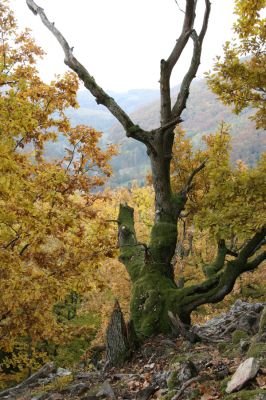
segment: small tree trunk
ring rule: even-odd
[[[106,334],[106,340],[107,360],[108,366],[118,366],[122,364],[130,358],[131,352],[126,325],[124,319],[120,306],[117,300],[116,300],[114,308],[109,323]]]

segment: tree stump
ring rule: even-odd
[[[129,359],[131,355],[131,351],[126,324],[118,301],[116,300],[112,314],[107,328],[106,335],[106,348],[107,366],[117,366],[122,365],[125,361]]]

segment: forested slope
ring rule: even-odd
[[[255,164],[261,152],[265,150],[266,144],[266,136],[262,130],[256,130],[254,122],[250,121],[249,117],[252,113],[251,109],[241,113],[241,115],[236,115],[231,111],[230,107],[224,106],[208,88],[204,80],[198,80],[192,86],[191,95],[189,100],[187,109],[183,115],[183,127],[186,131],[188,136],[193,138],[193,142],[196,147],[201,146],[201,136],[214,132],[222,121],[231,125],[231,131],[233,139],[233,143],[232,162],[241,159],[251,165]],[[113,186],[129,183],[132,179],[136,179],[140,182],[144,181],[146,173],[149,167],[145,149],[142,145],[133,140],[126,138],[121,127],[117,123],[109,131],[109,138],[120,144],[120,154],[113,160],[114,172],[112,182]],[[159,101],[157,98],[155,101],[144,106],[132,113],[133,120],[146,129],[156,128],[159,124]]]

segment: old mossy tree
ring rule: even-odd
[[[155,218],[149,244],[139,243],[135,233],[133,209],[121,204],[118,218],[120,257],[128,272],[132,283],[131,318],[136,333],[139,339],[161,332],[169,332],[171,328],[168,312],[178,315],[183,322],[190,323],[190,313],[201,304],[219,302],[231,291],[237,278],[243,273],[255,269],[265,258],[266,253],[261,251],[265,236],[266,229],[262,224],[254,230],[239,252],[233,253],[226,248],[226,237],[218,237],[217,256],[213,263],[213,268],[209,268],[205,281],[199,284],[179,289],[175,282],[171,261],[174,255],[178,236],[177,223],[186,205],[189,193],[193,186],[193,179],[205,167],[205,160],[190,173],[184,186],[177,192],[173,191],[170,178],[170,167],[176,126],[181,122],[181,116],[186,106],[191,83],[195,77],[200,63],[203,42],[207,29],[210,13],[211,5],[209,0],[205,0],[205,10],[201,23],[200,32],[196,31],[195,25],[197,0],[186,0],[182,30],[169,57],[161,60],[160,84],[161,106],[161,125],[156,129],[147,131],[136,125],[120,106],[97,83],[87,70],[73,55],[73,51],[64,37],[54,24],[49,21],[43,9],[32,0],[26,0],[28,6],[34,14],[39,15],[43,23],[53,34],[60,44],[65,54],[65,64],[75,71],[86,87],[93,95],[97,103],[105,106],[123,126],[127,136],[144,144],[151,162],[152,178],[155,195]],[[189,41],[193,40],[193,50],[189,66],[184,76],[175,103],[171,104],[170,76]],[[230,252],[232,257],[228,262],[226,257]]]

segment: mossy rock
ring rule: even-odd
[[[245,332],[241,330],[235,330],[232,335],[232,342],[235,344],[239,344],[242,339],[246,339],[248,338],[248,334]]]
[[[266,368],[266,343],[261,342],[257,342],[256,344],[255,340],[251,345],[247,353],[247,357],[253,357],[259,360],[260,362],[260,366]]]
[[[231,394],[224,397],[224,400],[265,400],[266,398],[266,394],[265,390],[261,389],[258,389],[254,390],[242,390],[238,392],[234,393]]]

